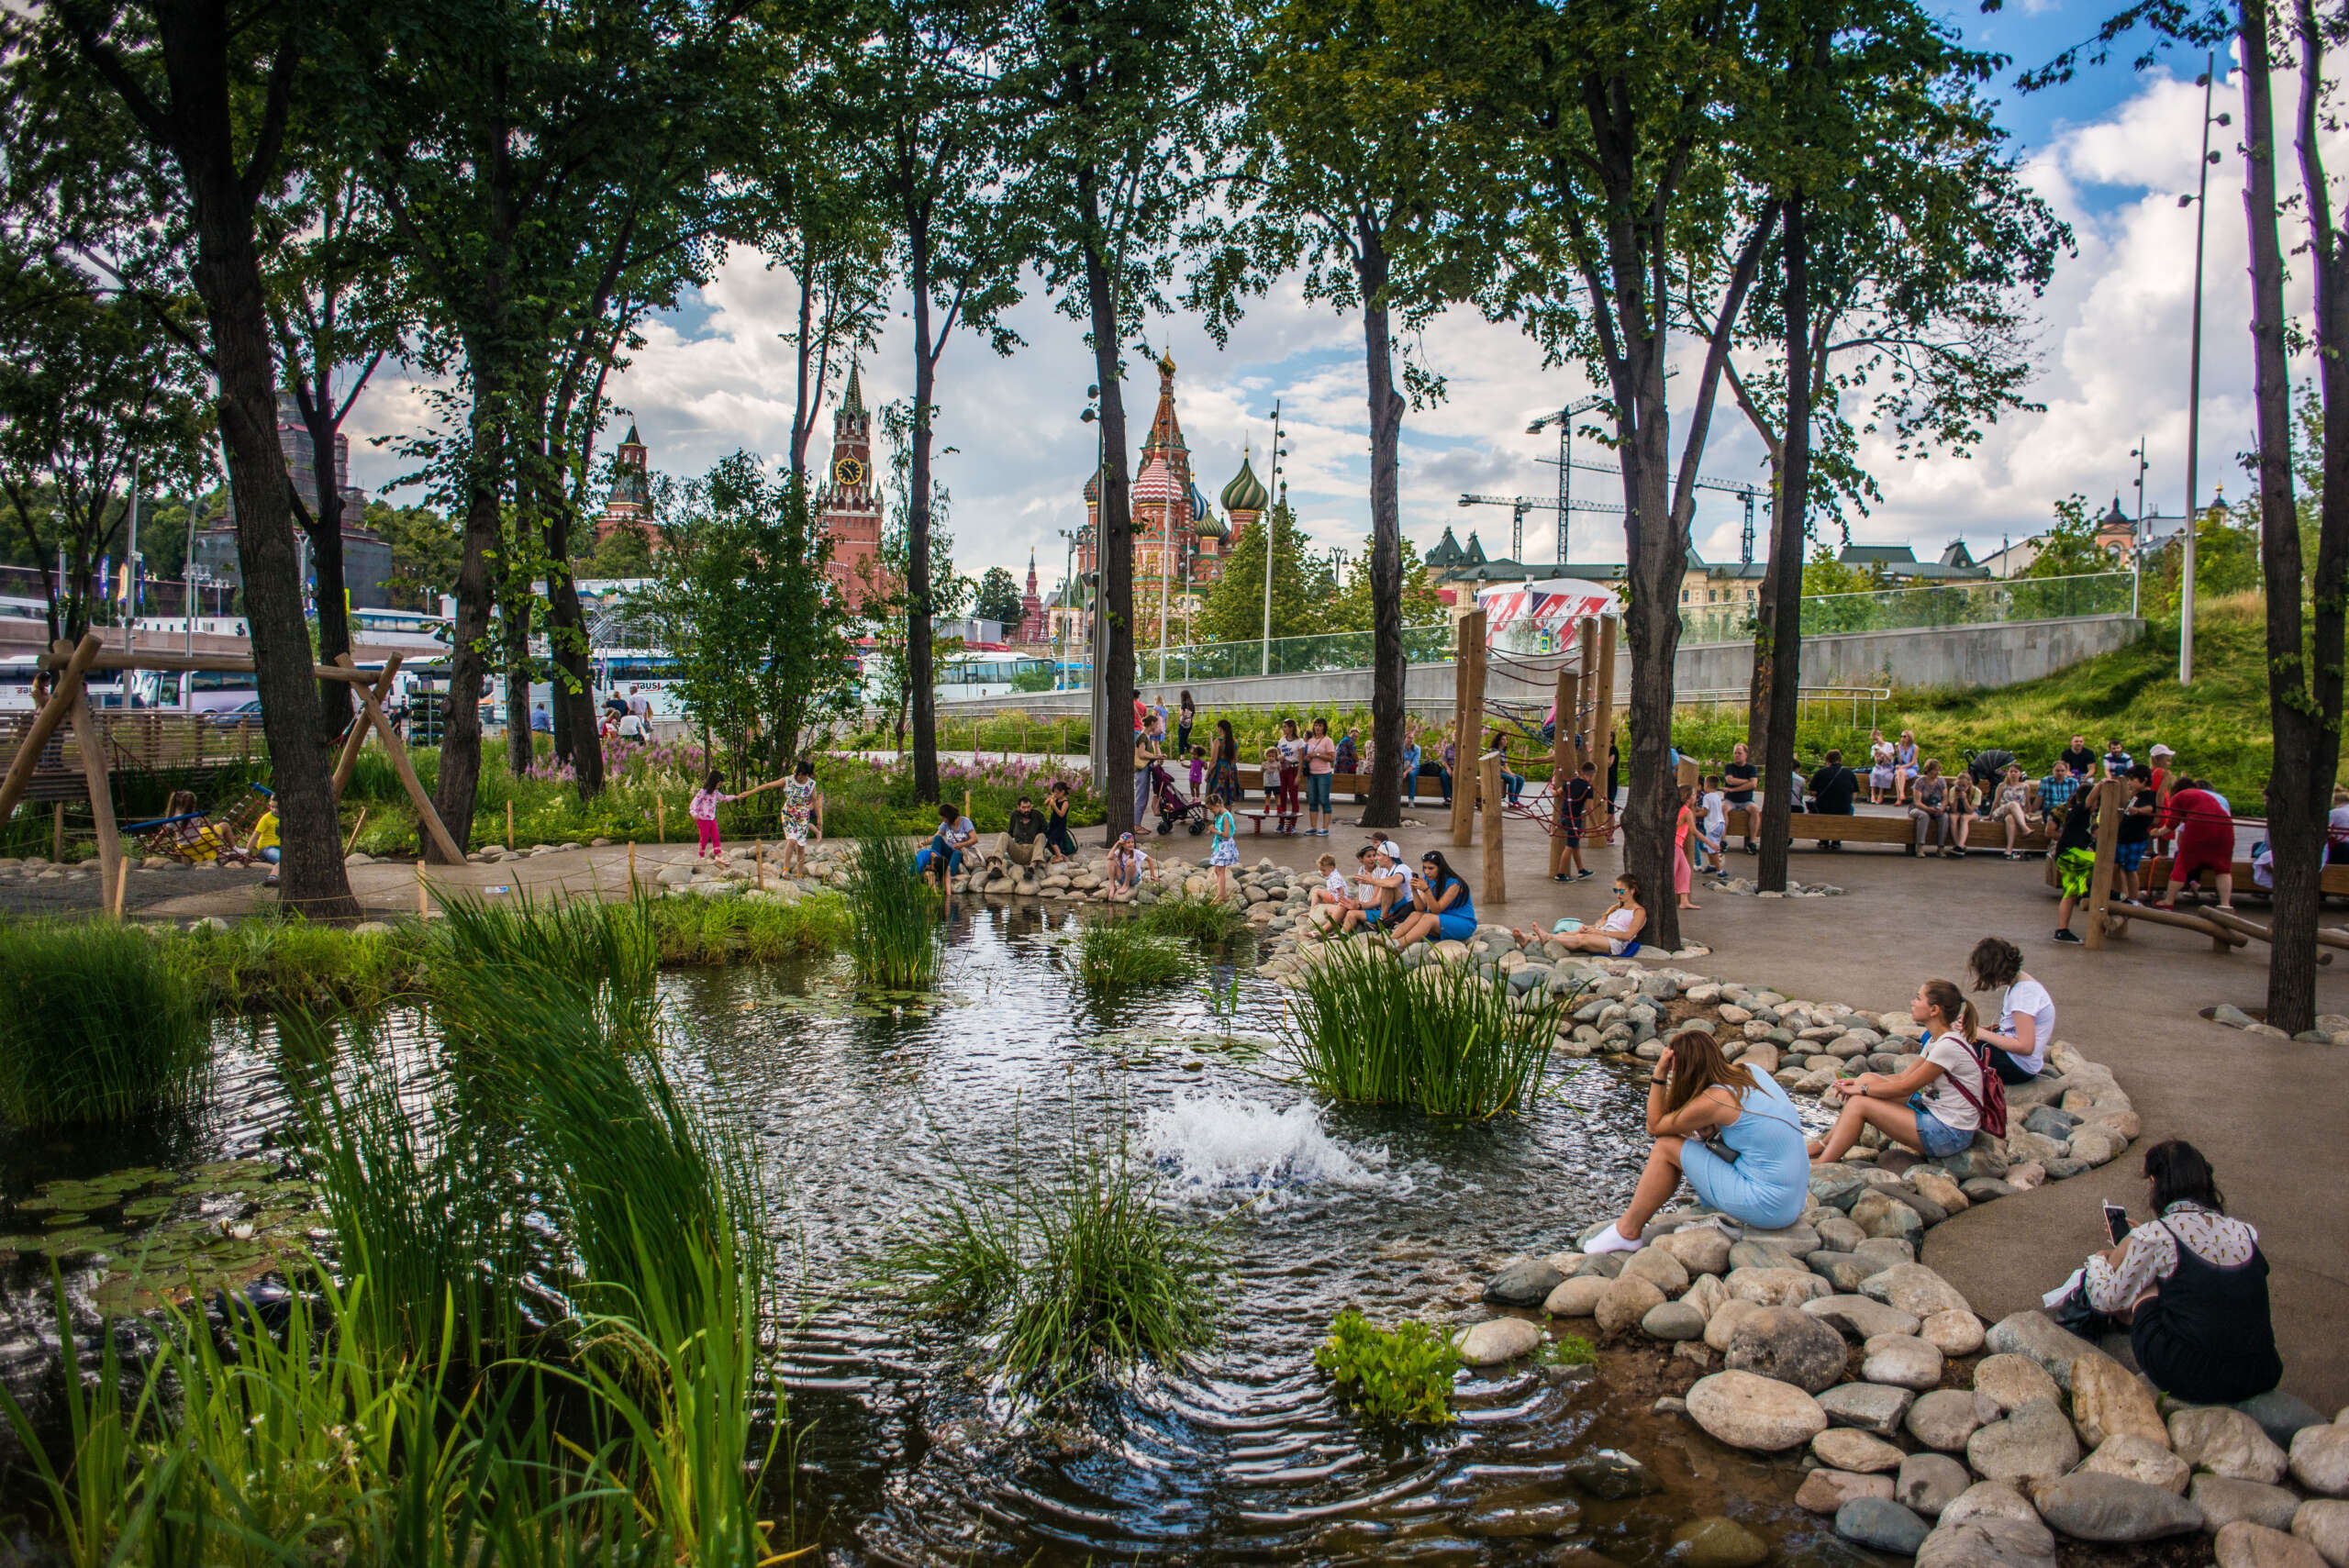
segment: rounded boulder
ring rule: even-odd
[[[1692,1386],[1686,1399],[1688,1413],[1707,1433],[1727,1445],[1756,1451],[1777,1452],[1803,1446],[1827,1428],[1828,1417],[1809,1393],[1793,1385],[1742,1370],[1731,1370],[1706,1376]]]

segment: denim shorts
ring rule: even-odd
[[[2139,869],[2151,846],[2150,839],[2115,844],[2115,865],[2122,871],[2132,873]]]
[[[1306,808],[1309,811],[1327,813],[1332,809],[1334,773],[1308,773],[1306,780]]]
[[[1921,1152],[1929,1159],[1944,1159],[1963,1151],[1971,1146],[1975,1134],[1970,1130],[1960,1130],[1948,1127],[1925,1107],[1920,1096],[1912,1096],[1908,1103],[1914,1113]]]

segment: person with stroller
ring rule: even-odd
[[[1153,713],[1148,717],[1135,742],[1133,767],[1134,776],[1134,797],[1133,818],[1138,827],[1147,820],[1151,803],[1155,799],[1164,774],[1160,765],[1163,760],[1163,720]]]

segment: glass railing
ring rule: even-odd
[[[1213,643],[1141,650],[1137,656],[1138,680],[1148,685],[1264,674],[1286,675],[1367,668],[1373,662],[1372,632],[1361,631]],[[1453,622],[1449,619],[1403,628],[1405,662],[1414,663],[1450,658],[1453,650]]]
[[[1808,636],[2077,617],[2130,613],[2133,603],[2134,574],[2120,572],[2059,577],[1999,579],[1866,592],[1805,596],[1802,602],[1802,633]],[[1751,606],[1723,606],[1683,611],[1683,642],[1730,643],[1752,640]]]

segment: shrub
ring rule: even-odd
[[[651,916],[660,962],[663,965],[723,965],[737,962],[763,962],[832,951],[850,944],[852,924],[847,902],[833,893],[817,893],[792,903],[726,897],[666,897],[651,905]]]
[[[1380,1423],[1441,1425],[1451,1422],[1450,1394],[1460,1360],[1449,1339],[1441,1331],[1415,1320],[1406,1320],[1389,1331],[1375,1329],[1357,1309],[1349,1307],[1333,1321],[1331,1336],[1313,1352],[1316,1366],[1331,1376],[1340,1395],[1349,1399],[1365,1418]]]
[[[1152,933],[1136,921],[1102,919],[1085,925],[1078,938],[1076,965],[1078,974],[1086,984],[1102,987],[1160,984],[1185,977],[1192,967],[1188,958],[1169,940]]]
[[[1209,898],[1194,898],[1182,895],[1163,896],[1144,906],[1137,921],[1143,929],[1159,935],[1185,939],[1213,946],[1228,940],[1246,926],[1241,912],[1230,904]]]
[[[1542,994],[1538,1001],[1514,998],[1508,980],[1431,962],[1415,971],[1390,946],[1367,940],[1326,942],[1304,971],[1281,1023],[1292,1056],[1308,1084],[1333,1098],[1364,1103],[1410,1104],[1431,1113],[1485,1118],[1518,1108],[1540,1083],[1556,1034],[1567,1019],[1574,994]]]
[[[224,931],[207,927],[189,934],[161,938],[166,959],[193,984],[205,1005],[217,1011],[282,1013],[329,1010],[373,1010],[417,989],[420,982],[426,945],[420,927],[405,925],[384,933],[362,933],[309,923],[295,913],[244,919]]]
[[[935,979],[942,959],[937,898],[932,887],[914,871],[915,853],[903,839],[876,835],[861,840],[851,874],[848,895],[853,958],[859,979],[868,985],[904,990],[926,990]]]
[[[153,939],[138,927],[92,922],[28,922],[0,927],[0,1117],[23,1127],[42,1128],[71,1122],[120,1121],[191,1100],[202,1085],[209,1060],[210,1023],[194,987],[166,960]]]

